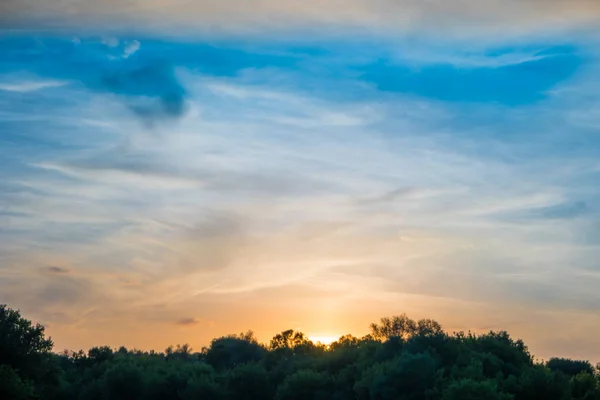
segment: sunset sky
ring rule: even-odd
[[[5,0],[0,3],[0,302],[21,310],[26,317],[45,324],[58,350],[104,345],[163,350],[169,344],[190,343],[197,351],[214,337],[253,329],[264,342],[283,329],[297,329],[312,337],[367,334],[369,322],[405,312],[414,319],[434,318],[450,331],[503,329],[524,340],[537,357],[563,356],[600,361],[600,1],[435,0],[195,0],[104,1]]]

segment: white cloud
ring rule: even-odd
[[[140,42],[136,40],[134,40],[130,42],[125,46],[124,51],[123,58],[128,58],[139,50],[141,46]]]
[[[51,80],[49,81],[10,81],[0,82],[0,91],[19,92],[29,92],[36,91],[48,88],[60,87],[68,84],[68,82],[62,81],[57,81]]]
[[[534,220],[519,224],[497,218],[499,213],[550,206],[577,196],[578,175],[591,160],[577,155],[533,159],[513,152],[513,159],[500,158],[484,137],[475,142],[446,121],[456,112],[444,105],[407,98],[378,96],[352,101],[319,98],[290,91],[286,86],[252,81],[255,76],[212,80],[190,74],[191,102],[202,111],[149,134],[118,114],[100,98],[67,121],[72,137],[88,133],[75,150],[61,148],[23,154],[21,165],[35,166],[14,174],[8,181],[21,189],[2,193],[4,226],[19,228],[0,236],[3,249],[10,249],[12,278],[22,285],[33,278],[17,266],[66,265],[81,278],[101,282],[103,311],[85,313],[101,302],[84,296],[85,305],[60,305],[88,325],[106,318],[153,320],[145,310],[156,304],[165,304],[157,314],[190,311],[199,319],[226,323],[220,315],[242,296],[253,317],[260,315],[260,306],[278,307],[282,295],[297,307],[296,312],[335,300],[327,290],[345,297],[350,305],[381,308],[378,313],[396,312],[398,306],[457,325],[458,314],[468,313],[469,322],[481,327],[504,322],[517,306],[533,328],[515,325],[524,334],[545,323],[544,308],[586,310],[597,297],[590,289],[594,278],[579,273],[593,258],[595,247],[583,249],[572,233],[582,229],[581,220],[550,221]],[[566,129],[561,101],[555,98],[527,110],[532,117],[524,128],[534,129],[539,116],[553,115]],[[35,279],[36,290],[54,300],[59,284]],[[35,304],[15,289],[9,299],[35,310]],[[500,109],[497,113],[510,122],[518,110]],[[439,138],[438,129],[455,134],[450,141]],[[55,139],[52,133],[39,128],[40,139]],[[318,301],[306,300],[306,293],[318,293]],[[342,304],[339,312],[355,312]],[[111,124],[94,123],[100,116]],[[568,300],[561,304],[552,293]],[[69,97],[69,86],[59,95]],[[116,141],[127,137],[127,147]],[[588,195],[597,196],[595,186]]]

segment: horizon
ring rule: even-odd
[[[163,349],[131,347],[121,345],[113,346],[102,344],[97,344],[85,349],[59,349],[53,344],[52,352],[57,355],[64,355],[71,358],[78,353],[88,354],[95,349],[109,348],[116,353],[122,349],[133,353],[140,352],[150,354],[166,354],[183,348],[187,354],[200,354],[210,350],[215,344],[224,339],[239,338],[245,341],[254,343],[268,350],[273,348],[273,342],[279,335],[285,335],[289,332],[300,335],[302,343],[306,341],[325,351],[334,350],[330,345],[343,343],[349,339],[372,341],[383,343],[394,339],[390,333],[379,334],[374,331],[373,325],[383,326],[383,319],[393,320],[405,318],[414,323],[421,322],[437,324],[443,334],[450,338],[457,338],[465,335],[477,338],[498,334],[507,333],[509,338],[515,343],[522,341],[522,338],[515,337],[505,330],[501,329],[493,330],[483,330],[479,332],[471,330],[463,331],[448,331],[436,321],[427,318],[417,321],[404,313],[394,316],[382,317],[377,321],[372,322],[364,334],[358,335],[351,333],[335,335],[307,335],[303,332],[292,329],[284,329],[277,332],[265,339],[258,337],[251,328],[240,332],[233,332],[212,338],[209,342],[198,348],[191,346],[189,342],[170,344]],[[527,343],[523,341],[524,351],[529,353],[532,361],[543,365],[553,359],[569,360],[575,362],[587,362],[591,365],[600,368],[600,361],[589,359],[578,360],[554,355],[544,358],[532,353]],[[411,335],[420,335],[416,332],[407,333],[407,338],[400,335],[395,337],[409,343]],[[47,335],[47,340],[54,344],[54,339]],[[37,323],[36,321],[29,321],[34,327]],[[47,327],[42,325],[44,333]],[[20,316],[27,321],[26,316]],[[15,311],[20,314],[20,309]],[[397,327],[394,329],[403,329]]]
[[[263,343],[286,328],[329,340],[340,332],[361,336],[382,316],[402,314],[437,320],[448,332],[504,330],[525,341],[535,356],[600,360],[600,239],[600,2],[581,0],[569,2],[368,0],[283,2],[268,0],[243,2],[198,0],[113,2],[109,1],[7,0],[0,5],[0,300],[28,316],[46,327],[57,348],[77,350],[102,345],[159,350],[178,343],[200,348],[216,337],[252,329]]]

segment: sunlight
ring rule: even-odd
[[[324,345],[329,345],[339,339],[340,335],[316,335],[312,336],[308,336],[309,340],[313,342],[314,343],[320,343]]]

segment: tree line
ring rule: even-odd
[[[188,344],[167,348],[164,352],[146,351],[125,348],[95,347],[86,351],[54,353],[52,340],[45,336],[44,327],[22,317],[19,311],[0,304],[0,399],[15,400],[271,400],[600,400],[600,365],[594,368],[589,361],[553,358],[545,362],[536,361],[522,340],[514,340],[505,330],[483,334],[445,332],[434,320],[413,320],[404,315],[385,318],[371,325],[371,333],[361,338],[346,334],[328,346],[310,341],[303,333],[292,330],[283,331],[266,344],[260,343],[251,331],[213,339],[210,345],[195,353]]]

